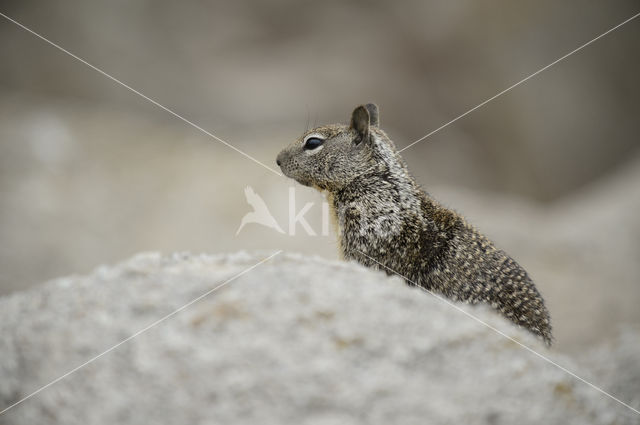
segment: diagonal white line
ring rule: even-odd
[[[54,47],[70,56],[99,73],[155,105],[205,134],[234,150],[248,159],[256,163],[269,170],[280,177],[284,176],[279,172],[234,146],[217,136],[199,126],[170,109],[166,107],[116,78],[60,46],[1,12],[0,13],[1,16]]]
[[[589,386],[631,410],[640,416],[640,411],[612,395],[601,388],[584,379],[540,353],[520,342],[479,318],[468,312],[452,302],[428,289],[421,286],[366,254],[361,251],[357,250],[356,251],[398,276],[409,282],[419,289],[431,295],[469,317],[504,337],[508,339],[542,359],[551,364]]]
[[[4,414],[5,412],[27,400],[51,386],[105,355],[122,345],[180,312],[195,303],[206,297],[217,290],[269,260],[282,252],[282,249],[225,281],[189,302],[133,334],[106,350],[45,385],[4,409],[0,411],[0,415]]]
[[[504,94],[532,78],[570,56],[588,46],[603,37],[638,17],[640,14],[639,12],[631,17],[593,39],[587,42],[530,75],[493,96],[455,118],[432,131],[411,143],[398,151],[400,153],[452,124],[462,118]]]

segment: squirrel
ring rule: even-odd
[[[539,292],[525,270],[456,212],[441,205],[422,189],[409,172],[394,143],[379,126],[379,113],[376,104],[359,105],[353,112],[349,124],[332,124],[311,129],[279,153],[276,162],[286,177],[326,193],[337,228],[341,252],[344,260],[354,260],[366,266],[402,276],[409,285],[418,285],[427,290],[441,294],[455,301],[470,303],[486,303],[512,322],[527,329],[551,345],[553,339],[549,313]]]

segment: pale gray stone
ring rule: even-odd
[[[2,424],[286,424],[561,424],[634,424],[634,413],[462,312],[468,313],[583,377],[593,379],[588,370],[580,370],[573,361],[544,347],[537,339],[483,307],[459,306],[463,312],[422,291],[407,286],[399,279],[357,265],[283,253],[234,279],[239,274],[271,253],[214,255],[166,254],[141,254],[116,266],[101,267],[88,276],[63,278],[0,299],[0,409],[5,408],[217,286],[224,286],[1,415]]]

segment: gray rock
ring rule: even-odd
[[[282,253],[128,341],[1,415],[2,424],[137,424],[141,423],[236,424],[355,424],[446,424],[633,423],[633,413],[508,339],[462,313],[467,313],[583,376],[569,359],[554,354],[529,334],[482,307],[461,306],[461,312],[430,295],[406,286],[401,280],[355,265]],[[0,410],[6,407],[244,271],[268,255],[238,254],[213,256],[141,254],[117,266],[100,268],[88,277],[67,277],[0,299]]]
[[[640,326],[633,326],[629,325],[620,328],[612,340],[591,350],[579,359],[581,366],[587,369],[597,377],[597,383],[612,393],[619,395],[629,404],[637,409],[640,405]],[[635,416],[636,423],[640,423],[640,416]]]

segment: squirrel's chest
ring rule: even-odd
[[[340,227],[338,215],[338,209],[336,205],[334,196],[330,193],[326,193],[327,198],[327,202],[329,206],[329,218],[332,224],[332,227],[336,233],[336,235],[339,247],[339,251],[340,255],[344,257],[343,240],[342,235],[342,231]]]
[[[337,231],[337,236],[343,256],[348,257],[350,252],[354,250],[365,251],[392,245],[402,231],[404,221],[398,208],[388,206],[384,208],[380,205],[372,204],[368,205],[362,202],[338,203],[330,202],[330,214],[334,223],[334,227]]]

